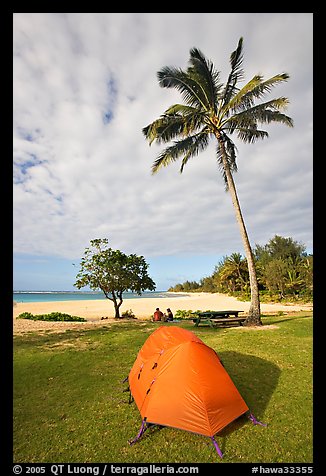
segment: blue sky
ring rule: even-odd
[[[16,285],[15,290],[44,291],[49,290],[77,290],[72,285],[75,281],[79,260],[75,260],[74,265],[72,260],[62,258],[47,256],[38,257],[24,254],[15,256],[14,261],[14,267],[16,274]],[[187,280],[198,279],[211,274],[214,270],[215,264],[217,264],[216,255],[195,255],[160,256],[151,258],[146,261],[149,263],[149,274],[153,278],[157,285],[156,291],[162,291],[167,290],[172,283],[183,282]]]
[[[313,13],[15,13],[13,24],[13,88],[14,96],[13,151],[14,173],[13,182],[14,290],[72,290],[76,268],[91,238],[108,238],[111,248],[143,255],[149,264],[149,272],[159,291],[186,279],[197,280],[212,273],[220,258],[233,252],[244,253],[229,194],[225,192],[212,147],[188,163],[181,176],[178,162],[151,177],[151,166],[160,150],[156,145],[148,147],[141,130],[172,104],[181,101],[178,92],[158,87],[156,72],[166,65],[186,68],[190,49],[196,45],[213,62],[225,81],[229,72],[229,58],[240,37],[244,38],[244,66],[246,82],[257,72],[269,77],[282,72],[290,74],[290,81],[273,90],[271,97],[286,96],[291,101],[287,113],[295,120],[293,130],[281,125],[266,126],[270,138],[253,145],[236,144],[238,148],[238,169],[235,180],[242,209],[252,244],[265,244],[276,234],[302,242],[312,253],[312,53]]]

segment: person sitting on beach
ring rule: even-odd
[[[161,312],[159,308],[156,308],[156,311],[154,312],[153,319],[154,322],[164,320],[163,317],[163,315],[162,310]]]
[[[167,311],[165,315],[166,319],[166,321],[171,322],[169,321],[173,321],[173,314],[170,308],[167,308]]]

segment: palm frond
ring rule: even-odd
[[[254,99],[260,99],[266,94],[271,92],[272,90],[278,83],[286,81],[289,79],[289,75],[287,73],[283,73],[274,76],[264,81],[262,77],[258,75],[252,79],[258,78],[255,85],[255,81],[251,80],[248,84],[243,87],[230,103],[230,107],[234,112],[243,110],[254,105]]]
[[[253,143],[257,141],[255,140],[262,139],[269,137],[267,132],[262,130],[258,130],[257,128],[237,128],[237,137],[245,143]]]
[[[148,141],[150,145],[155,141],[159,144],[163,142],[167,142],[182,134],[183,128],[184,128],[183,119],[181,116],[173,115],[175,116],[160,116],[160,118],[154,121],[150,124],[142,129],[142,131]]]
[[[267,92],[271,92],[273,88],[274,87],[278,84],[282,82],[286,82],[289,78],[289,75],[286,73],[282,73],[280,74],[274,75],[274,76],[266,80],[261,82],[262,83],[256,87],[258,88],[253,89],[252,94],[256,95],[255,96],[255,97],[260,98],[262,94],[264,94]]]
[[[259,85],[261,84],[263,78],[259,75],[255,75],[252,79],[235,94],[224,106],[221,115],[226,114],[230,110],[234,112],[238,110],[238,109],[242,110],[253,106],[254,104],[252,96],[249,93]]]
[[[169,141],[179,137],[184,137],[197,131],[203,126],[203,114],[196,109],[189,106],[185,106],[181,104],[175,104],[166,110],[164,114],[159,119],[142,129],[143,133],[151,145],[155,141],[159,144],[169,142]]]
[[[258,131],[258,128],[256,118],[248,114],[241,113],[234,115],[224,121],[222,125],[223,132],[232,135],[236,130],[239,138],[248,143],[254,142],[256,139],[265,137],[265,133],[261,134],[261,131]]]
[[[169,115],[180,114],[184,116],[190,114],[198,113],[198,109],[191,106],[177,103],[178,104],[171,105],[164,113],[165,115]]]
[[[191,158],[198,155],[201,151],[204,151],[207,147],[209,143],[209,136],[208,131],[204,130],[204,132],[196,136],[193,136],[194,139],[192,144],[190,146],[188,151],[183,158],[180,170],[180,173],[182,173],[185,166],[190,158]]]
[[[289,127],[293,127],[294,125],[293,119],[286,115],[277,111],[265,110],[260,116],[258,120],[262,123],[269,123],[276,122],[281,123],[288,126]]]
[[[265,109],[270,108],[270,109],[278,111],[287,109],[287,108],[289,104],[289,99],[285,97],[278,97],[260,104],[260,106],[267,108]]]
[[[182,118],[183,124],[183,128],[182,135],[186,136],[187,134],[192,133],[201,128],[205,121],[205,113],[198,109],[193,107],[180,104],[175,104],[169,108],[165,111],[164,115],[170,116],[171,115],[175,117]]]
[[[174,162],[183,156],[183,159],[181,167],[181,173],[185,165],[191,157],[197,156],[199,152],[205,150],[209,142],[209,138],[206,130],[204,128],[199,134],[193,135],[186,138],[182,140],[176,142],[172,145],[161,152],[161,153],[154,162],[152,166],[152,174],[155,174],[160,168],[168,166],[170,163]]]
[[[210,104],[211,109],[216,113],[216,109],[218,101],[218,98],[222,85],[219,77],[220,73],[214,67],[213,63],[207,59],[201,51],[197,48],[192,48],[190,51],[190,58],[189,63],[192,65],[186,70],[192,77],[197,78],[197,81],[201,84],[203,89],[205,90],[205,94],[207,99],[207,103]]]
[[[178,68],[168,66],[161,69],[157,74],[158,79],[160,87],[170,88],[174,88],[178,90],[181,94],[186,104],[194,107],[207,109],[207,99],[204,92],[199,83],[192,78],[189,74]]]
[[[238,90],[236,86],[239,80],[243,79],[244,73],[242,68],[243,58],[243,40],[242,36],[239,40],[236,50],[231,53],[230,59],[231,69],[224,91],[222,95],[222,100],[223,106],[229,102],[230,100]]]
[[[293,119],[278,111],[286,108],[289,102],[287,98],[281,97],[272,100],[252,107],[244,111],[234,115],[228,120],[229,124],[234,124],[235,128],[245,126],[247,122],[253,123],[252,121],[263,123],[279,122],[284,124],[290,127],[293,127]]]

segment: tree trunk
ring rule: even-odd
[[[238,198],[234,181],[226,159],[226,151],[222,139],[217,138],[219,142],[222,152],[223,164],[227,180],[229,192],[230,192],[232,201],[235,211],[237,221],[239,225],[241,237],[242,239],[247,261],[249,274],[251,297],[251,303],[247,319],[244,321],[244,325],[252,326],[257,325],[262,325],[260,314],[260,304],[258,284],[255,265],[253,255],[248,236],[242,214]]]
[[[119,318],[120,320],[120,315],[119,310],[120,306],[118,305],[116,301],[114,301],[115,313],[115,318]]]
[[[119,294],[118,298],[119,296],[119,303],[118,301],[114,291],[112,291],[112,300],[114,304],[115,314],[115,318],[121,319],[120,312],[119,314],[120,307],[122,303],[123,302],[121,297],[120,296]]]

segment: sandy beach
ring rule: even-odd
[[[31,331],[45,330],[58,331],[67,329],[82,328],[93,326],[106,325],[114,319],[114,310],[113,303],[108,300],[81,300],[79,301],[45,302],[25,303],[16,303],[13,308],[13,330],[14,334]],[[163,298],[142,298],[128,299],[124,300],[120,310],[120,314],[124,311],[131,309],[137,318],[141,320],[150,319],[156,307],[159,307],[164,313],[169,306],[174,314],[179,309],[196,311],[200,310],[204,311],[209,309],[222,310],[228,310],[232,309],[244,311],[244,315],[249,309],[250,303],[237,300],[236,298],[217,293],[191,293],[185,296],[171,293],[171,297]],[[86,318],[87,322],[76,323],[72,322],[56,322],[34,321],[23,319],[15,319],[18,315],[25,311],[34,314],[45,314],[53,312],[62,312]],[[261,309],[262,313],[290,312],[304,310],[312,310],[312,304],[301,304],[297,305],[291,304],[261,304]],[[109,318],[101,321],[101,317]]]

